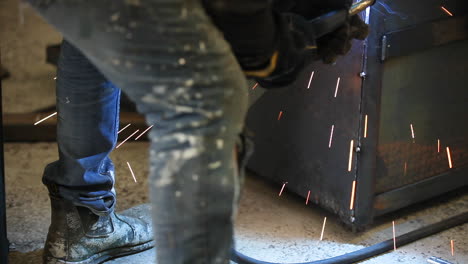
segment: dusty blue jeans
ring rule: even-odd
[[[105,78],[81,52],[68,42],[64,41],[61,46],[61,52],[58,64],[56,92],[56,102],[58,115],[57,134],[57,141],[59,153],[59,160],[46,166],[43,177],[43,182],[48,188],[78,205],[87,207],[97,214],[106,214],[113,210],[115,204],[114,179],[114,166],[108,155],[115,146],[119,121],[119,112],[120,90],[109,82]]]
[[[88,82],[76,76],[67,81],[65,75],[66,69],[59,69],[58,82],[63,77],[64,91],[69,83],[79,83],[90,102],[100,102],[97,112],[85,110],[82,114],[62,109],[83,101],[71,97],[67,106],[67,92],[59,95],[58,116],[61,124],[58,129],[70,128],[59,133],[61,160],[48,168],[52,176],[45,175],[44,181],[56,183],[62,193],[79,193],[76,203],[92,202],[87,205],[91,208],[101,198],[112,197],[112,164],[107,156],[115,143],[119,90],[111,85],[102,85],[108,80],[120,88],[136,103],[138,110],[146,116],[147,123],[156,125],[149,135],[151,140],[150,159],[150,183],[158,264],[201,263],[227,263],[232,242],[232,226],[240,185],[234,150],[235,141],[242,129],[247,107],[247,87],[245,79],[228,45],[206,15],[199,1],[189,0],[154,1],[134,0],[119,0],[81,1],[73,0],[39,1],[29,0],[39,13],[62,33],[97,69],[93,74],[80,69],[93,78]],[[86,115],[93,115],[97,126],[88,131],[92,125],[84,120]],[[91,133],[98,133],[102,144],[93,144],[98,138],[87,140]],[[94,187],[88,190],[79,183],[89,181]],[[62,171],[76,167],[80,168],[67,176]],[[68,163],[64,158],[65,151],[73,156]],[[91,146],[75,146],[74,141]],[[94,177],[84,177],[88,171]],[[63,126],[68,121],[74,124]],[[86,122],[76,131],[81,122]],[[102,205],[107,206],[103,198]]]

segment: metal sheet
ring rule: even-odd
[[[247,126],[254,133],[255,152],[249,163],[249,168],[258,174],[278,183],[278,192],[284,182],[288,182],[284,188],[306,198],[309,190],[311,191],[310,200],[339,215],[345,221],[350,221],[350,200],[352,183],[355,178],[355,155],[353,155],[353,164],[351,172],[348,171],[350,140],[357,140],[360,118],[361,82],[359,75],[362,65],[362,43],[356,42],[350,55],[341,59],[333,66],[316,63],[304,70],[294,85],[283,89],[268,91],[251,106],[247,120]],[[331,126],[334,126],[332,143],[329,149]],[[335,94],[338,77],[340,79],[336,99]],[[313,71],[313,79],[309,81]]]
[[[380,13],[383,17],[383,26],[381,34],[390,32],[421,24],[427,23],[435,20],[450,17],[442,8],[443,7],[450,11],[455,16],[466,14],[468,10],[468,3],[463,0],[447,0],[443,1],[437,0],[415,0],[411,1],[401,0],[380,0],[372,7],[372,11]]]
[[[373,214],[376,216],[385,214],[415,203],[434,197],[455,189],[460,188],[460,186],[468,186],[468,177],[466,176],[468,172],[468,167],[459,168],[452,171],[416,182],[412,184],[403,186],[397,189],[380,194],[376,196],[374,204],[375,209]]]
[[[468,16],[465,16],[445,18],[411,27],[393,32],[387,33],[383,36],[382,43],[382,61],[394,57],[409,55],[416,52],[420,52],[428,49],[458,41],[468,39]]]
[[[468,89],[464,86],[468,81],[467,69],[468,55],[468,41],[465,41],[422,52],[409,56],[392,59],[384,64],[382,90],[382,96],[379,143],[378,152],[378,172],[376,184],[376,192],[381,193],[437,175],[450,171],[446,146],[450,149],[453,168],[458,168],[468,165],[468,123],[466,119],[468,115]],[[441,147],[438,152],[438,139]]]

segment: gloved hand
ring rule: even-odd
[[[367,37],[369,30],[368,25],[363,22],[357,15],[348,18],[347,22],[344,25],[333,32],[317,39],[318,53],[318,57],[325,63],[334,63],[340,55],[345,55],[351,48],[353,39],[363,40]],[[287,1],[278,0],[274,1],[276,9],[281,12],[289,12],[301,15],[308,20],[315,18],[328,12],[343,9],[347,10],[351,7],[352,1],[350,0],[331,0],[327,1],[315,0],[296,0],[287,5],[283,4]]]
[[[255,67],[251,67],[247,58],[238,57],[238,61],[244,70],[246,76],[255,78],[260,85],[265,88],[279,88],[293,83],[296,79],[297,75],[302,69],[306,63],[316,58],[317,45],[316,45],[314,33],[307,23],[308,23],[304,18],[298,15],[289,13],[277,14],[275,18],[276,30],[275,50],[272,56],[265,62],[261,64],[257,64]]]
[[[351,48],[353,39],[364,40],[367,36],[369,32],[369,28],[367,24],[361,20],[358,14],[350,17],[344,25],[333,32],[323,36],[317,40],[318,52],[318,56],[324,63],[329,64],[333,63],[337,60],[338,56],[347,54]]]

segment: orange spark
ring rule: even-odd
[[[453,16],[453,14],[444,7],[442,5],[441,8],[444,12],[450,16]]]
[[[253,91],[258,85],[258,83],[256,83],[252,88]]]
[[[336,99],[337,95],[338,89],[340,82],[340,77],[338,77],[336,86],[334,96]]]
[[[57,112],[54,113],[40,120],[33,124],[36,125],[40,123],[53,116],[57,114]]]
[[[128,137],[118,145],[117,145],[116,149],[120,147],[122,145],[129,139],[139,131],[138,129]]]
[[[350,172],[352,167],[352,163],[353,149],[354,140],[351,140],[350,145],[349,158],[348,167],[348,171]]]
[[[392,221],[393,233],[394,250],[396,251],[396,243],[395,228],[395,221]]]
[[[280,197],[285,187],[285,185],[289,182],[285,182],[284,184],[283,182],[283,185],[279,193],[279,195]]]
[[[154,126],[155,125],[152,125],[145,130],[139,135],[135,138],[135,140],[139,140],[137,139],[139,138]]]
[[[411,123],[410,125],[412,138],[414,139],[415,137],[413,126]]]
[[[334,125],[332,125],[330,134],[329,143],[329,148],[331,148],[333,136],[334,129]]]
[[[311,191],[309,189],[308,194],[306,200],[306,206],[308,203]]]
[[[284,111],[280,111],[278,117],[278,121],[281,119],[283,112]]]
[[[326,223],[326,221],[327,217],[324,217],[324,219],[321,233],[320,240],[321,242],[323,240],[323,236]]]
[[[134,173],[131,167],[129,162],[127,162],[128,167],[132,175],[135,182],[136,184],[137,181],[135,177]]]
[[[356,180],[354,180],[352,186],[351,200],[350,203],[350,210],[353,210],[354,206],[355,191],[356,187]]]
[[[368,115],[365,115],[365,119],[364,130],[364,138],[368,137],[367,136],[367,127],[368,119]]]
[[[451,245],[451,255],[454,256],[454,240],[452,240],[450,241]]]
[[[118,134],[122,132],[124,130],[131,125],[131,123],[127,125],[118,131]]]
[[[314,75],[314,71],[312,71],[308,84],[307,89],[311,88],[310,87],[311,82]]]
[[[448,156],[449,168],[452,168],[452,161],[449,147],[446,147],[447,155]]]
[[[437,143],[437,152],[440,153],[440,141],[438,138]]]

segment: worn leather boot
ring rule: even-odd
[[[101,263],[110,259],[127,255],[143,251],[154,246],[151,222],[151,207],[147,204],[130,209],[120,214],[116,214],[113,210],[109,215],[103,216],[99,216],[93,213],[87,208],[73,205],[72,202],[68,201],[56,196],[50,195],[52,212],[51,223],[44,249],[43,260],[44,264],[57,264],[62,263],[85,264],[90,264]]]

